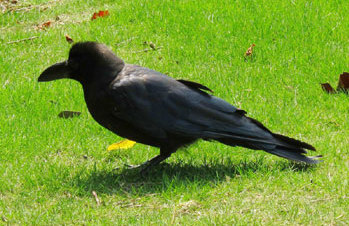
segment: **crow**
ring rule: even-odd
[[[118,57],[104,44],[93,42],[78,42],[71,47],[68,60],[53,65],[44,70],[38,78],[38,82],[43,82],[66,78],[78,81],[82,86],[87,107],[93,118],[101,125],[119,136],[144,144],[160,148],[160,154],[138,166],[144,175],[151,168],[169,157],[180,148],[191,144],[199,139],[210,141],[217,141],[230,146],[240,146],[251,149],[264,151],[290,160],[312,164],[318,163],[321,156],[307,157],[305,149],[316,151],[313,146],[304,142],[278,134],[272,132],[258,121],[247,116],[245,111],[237,108],[225,101],[212,95],[210,89],[202,84],[185,80],[177,80],[156,71],[143,67],[126,63]]]

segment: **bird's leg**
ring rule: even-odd
[[[168,145],[160,147],[160,155],[157,156],[147,161],[143,164],[141,164],[146,166],[140,172],[142,176],[144,176],[148,173],[150,169],[166,159],[171,156],[172,153],[176,152],[179,146],[172,145],[168,144]]]
[[[130,169],[141,169],[140,172],[141,175],[144,176],[148,173],[151,168],[157,165],[161,162],[169,157],[171,155],[163,155],[161,154],[139,165],[125,165]]]
[[[133,166],[127,166],[132,169],[138,168],[142,168],[140,172],[142,176],[145,176],[151,168],[157,165],[164,160],[171,156],[172,153],[176,151],[176,149],[174,148],[160,148],[160,154],[149,160],[139,165]]]
[[[143,165],[144,163],[144,167],[140,172],[141,175],[144,176],[148,173],[151,168],[157,165],[161,162],[169,157],[171,155],[163,155],[161,154],[149,160],[142,164]]]
[[[154,166],[158,164],[162,161],[169,157],[169,156],[166,157],[161,155],[158,155],[151,159],[144,162],[144,163],[137,165],[131,165],[125,164],[125,166],[126,166],[130,169],[135,169],[139,168],[146,167],[149,165],[150,165]]]

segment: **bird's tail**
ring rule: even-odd
[[[315,151],[316,149],[312,146],[311,145],[301,141],[291,138],[278,134],[272,133],[273,137],[284,143],[284,145],[276,145],[276,147],[272,149],[266,149],[265,151],[272,154],[291,160],[299,162],[303,162],[309,164],[316,164],[320,162],[319,158],[323,157],[321,155],[315,156],[305,156],[307,153],[306,149]]]
[[[291,160],[299,162],[303,162],[309,164],[315,164],[320,162],[321,155],[317,156],[311,157],[306,156],[307,152],[306,149],[315,151],[316,149],[311,145],[307,143],[279,134],[273,133],[257,120],[245,116],[250,122],[259,128],[258,137],[253,136],[253,134],[250,136],[239,134],[221,137],[216,140],[225,144],[233,146],[241,146],[246,147],[251,149],[262,150],[275,155]],[[262,137],[261,134],[265,134],[265,138]]]

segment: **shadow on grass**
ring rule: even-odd
[[[82,196],[86,195],[90,195],[92,190],[98,191],[98,193],[113,194],[122,194],[142,196],[170,190],[176,190],[176,188],[185,187],[186,190],[192,187],[196,189],[206,186],[215,186],[227,180],[236,180],[242,177],[254,177],[258,174],[276,174],[282,171],[295,171],[302,172],[314,168],[304,164],[297,164],[289,162],[280,162],[274,165],[264,163],[263,159],[253,161],[244,161],[233,164],[230,160],[219,163],[202,164],[180,163],[163,163],[151,170],[147,176],[143,177],[140,174],[138,169],[130,169],[124,168],[113,170],[100,170],[96,169],[90,174],[84,177],[78,176],[74,182],[76,186],[83,188]]]

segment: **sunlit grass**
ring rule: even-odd
[[[166,224],[285,224],[348,224],[348,184],[349,98],[345,94],[328,95],[322,91],[319,82],[337,83],[339,73],[348,71],[349,33],[348,2],[344,1],[208,1],[63,1],[19,1],[16,7],[21,8],[30,6],[28,10],[8,11],[0,15],[0,202],[0,224],[6,221],[11,224]],[[122,139],[104,129],[95,122],[87,111],[80,85],[70,80],[62,80],[50,83],[37,84],[37,76],[49,65],[66,58],[71,45],[65,41],[65,33],[77,41],[91,40],[105,43],[127,62],[151,68],[177,78],[183,78],[199,82],[214,90],[214,94],[247,111],[248,115],[261,121],[271,130],[309,142],[317,148],[316,154],[324,154],[324,162],[316,167],[299,166],[263,152],[225,146],[219,143],[199,142],[178,152],[154,170],[151,177],[141,178],[136,171],[125,169],[124,164],[138,164],[158,154],[157,148],[136,144],[132,149],[106,152],[107,146]],[[80,117],[65,120],[56,116],[65,109],[83,112]],[[111,16],[91,21],[92,12],[108,9]],[[243,55],[252,42],[256,44],[253,59],[245,61]],[[145,41],[152,42],[162,49],[142,53]],[[36,29],[37,25],[52,20],[52,26],[45,30]],[[8,42],[38,36],[31,41],[8,44]],[[98,206],[91,192],[95,190],[102,203]]]

